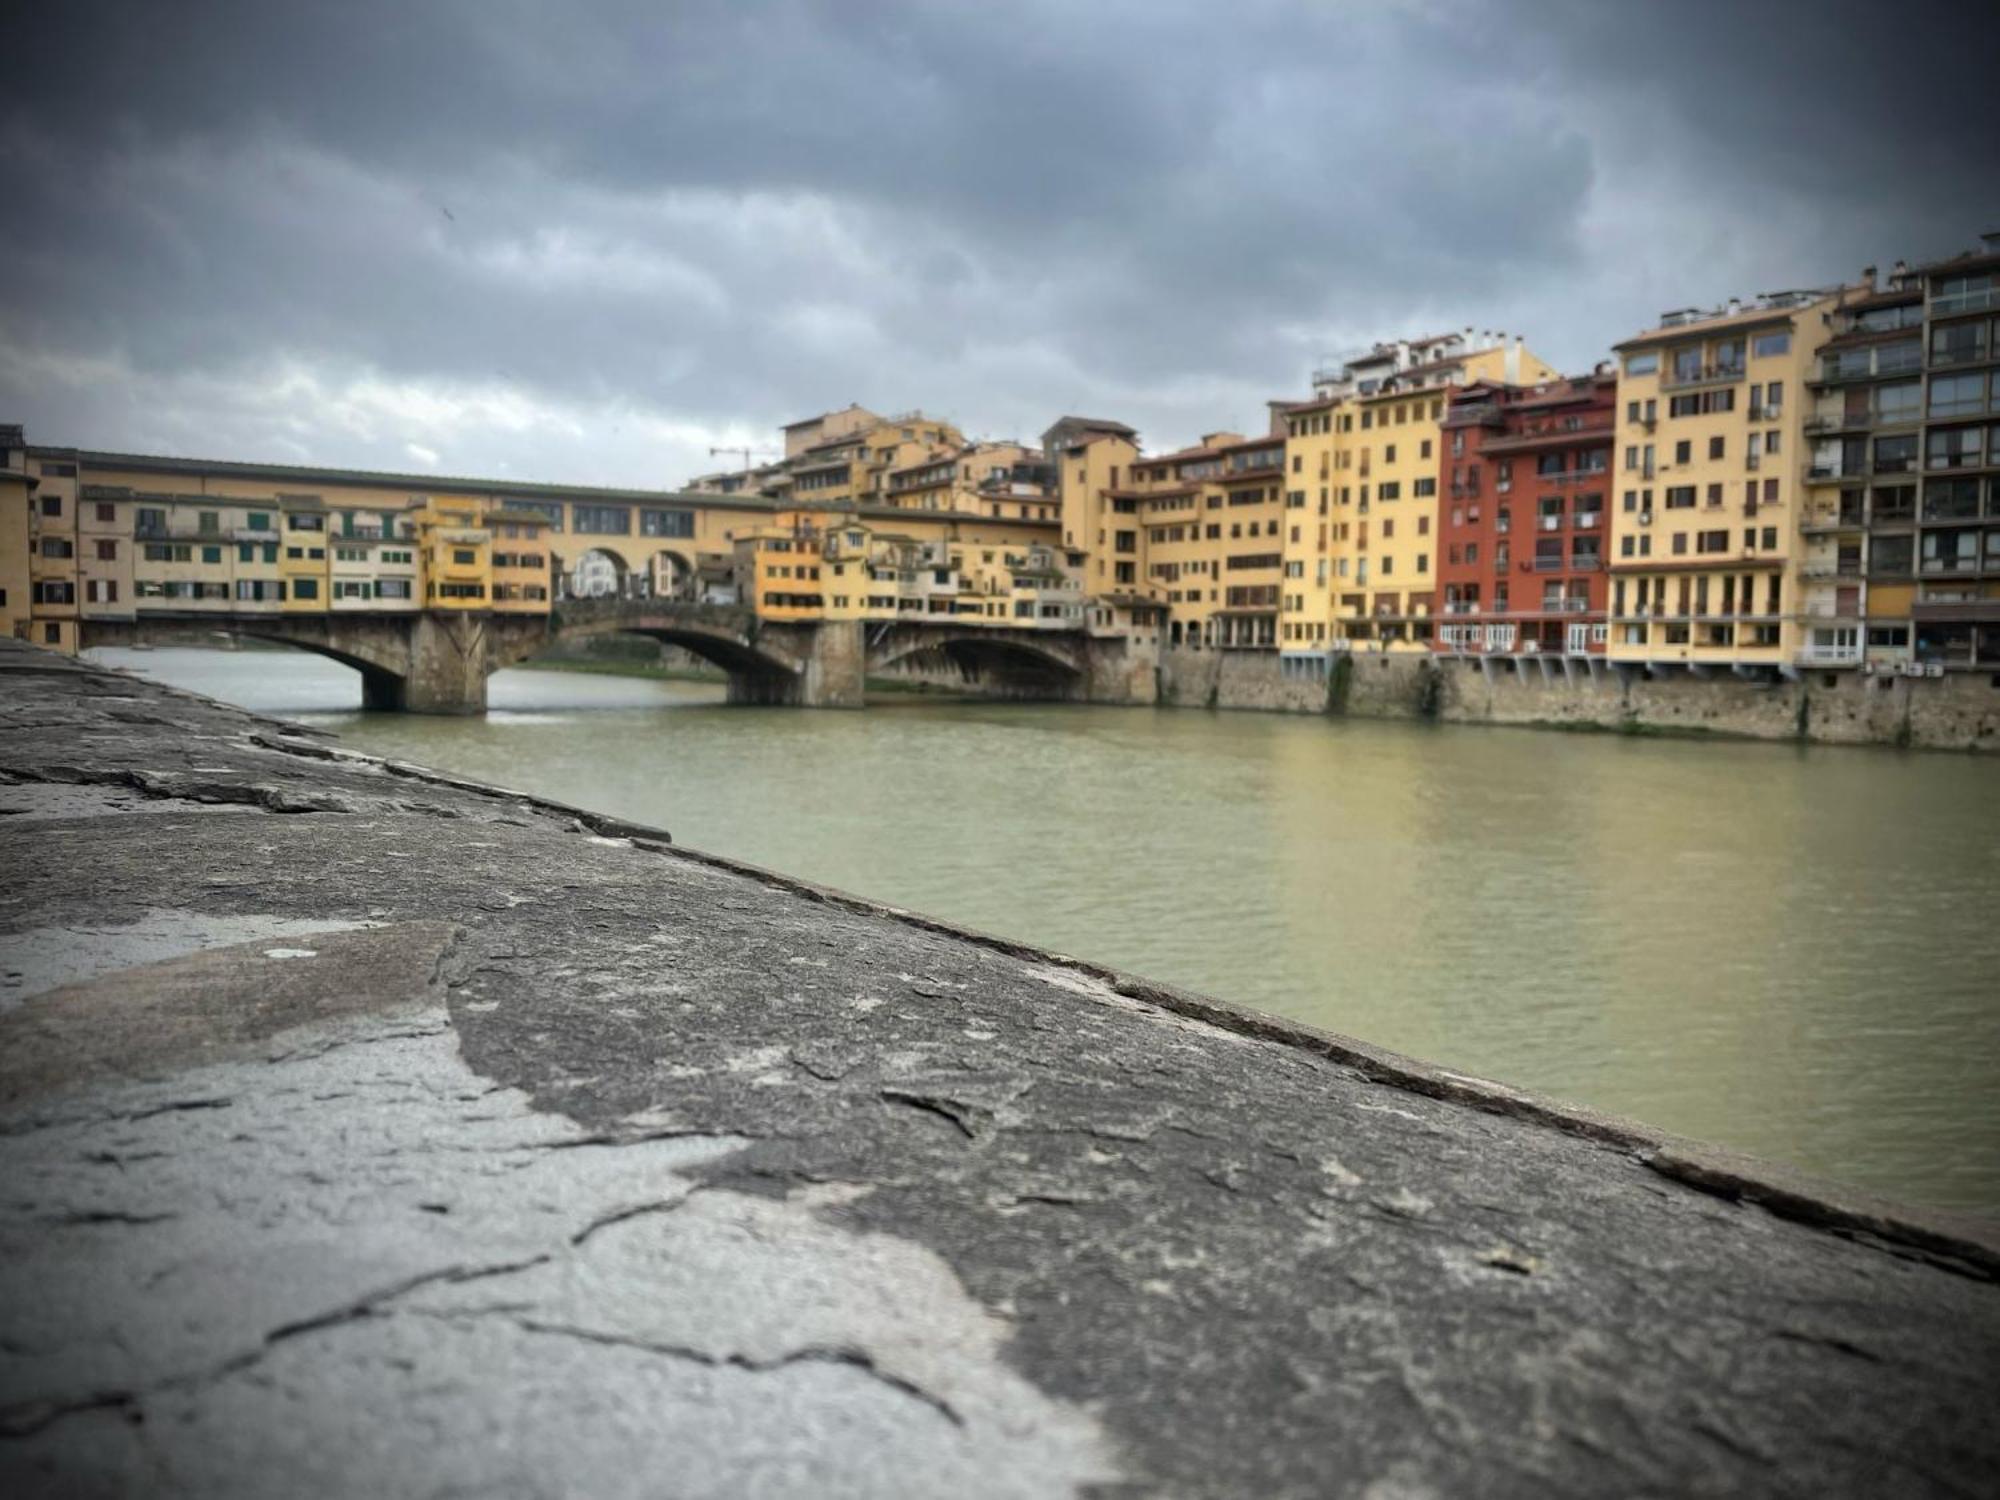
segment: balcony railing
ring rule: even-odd
[[[1863,648],[1858,642],[1851,645],[1807,645],[1798,652],[1797,660],[1800,665],[1828,667],[1856,665],[1862,660]]]
[[[1989,287],[1956,294],[1932,297],[1930,304],[1930,312],[1933,317],[1946,316],[2000,306],[2000,288]]]
[[[1702,366],[1699,370],[1690,372],[1670,371],[1661,380],[1661,390],[1673,390],[1708,385],[1732,383],[1745,379],[1746,367],[1739,365]]]
[[[1931,351],[1930,362],[1933,368],[1946,368],[1963,364],[1983,363],[1989,359],[1989,352],[1983,342],[1964,347],[1939,349],[1934,347]]]

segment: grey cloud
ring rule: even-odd
[[[39,15],[27,67],[0,106],[0,148],[22,231],[0,247],[0,400],[45,439],[405,465],[413,443],[453,468],[659,483],[708,465],[706,444],[842,401],[930,405],[985,433],[1033,433],[1061,407],[1122,413],[1160,442],[1260,419],[1263,398],[1299,391],[1318,354],[1422,325],[1517,328],[1558,364],[1581,368],[1663,306],[1848,275],[1864,261],[1952,251],[1993,215],[2000,109],[1983,74],[1994,27],[1956,6],[1612,6],[1576,0],[1506,6],[1423,0],[1378,5],[768,4],[110,4],[79,0]]]

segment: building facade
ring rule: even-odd
[[[1803,637],[1800,621],[1805,381],[1814,371],[1844,289],[1777,293],[1708,313],[1692,309],[1666,314],[1658,327],[1619,345],[1618,507],[1612,513],[1610,660],[1651,669],[1795,671]]]
[[[1432,645],[1440,653],[1602,657],[1606,643],[1608,499],[1616,414],[1617,377],[1604,368],[1589,375],[1522,386],[1480,380],[1452,391],[1442,425],[1438,582],[1441,593]]]

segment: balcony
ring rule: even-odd
[[[1481,452],[1491,454],[1584,443],[1595,443],[1608,446],[1615,432],[1615,422],[1610,413],[1588,419],[1574,418],[1523,425],[1517,432],[1485,439]]]
[[[1696,371],[1670,371],[1661,378],[1661,389],[1665,391],[1680,390],[1713,385],[1732,384],[1745,379],[1746,369],[1741,365],[1702,366]]]
[[[1933,369],[1951,368],[1955,366],[1985,363],[2000,354],[2000,347],[1990,353],[1984,344],[1976,343],[1964,347],[1940,349],[1933,348],[1930,355],[1930,362]]]
[[[1863,530],[1865,522],[1859,510],[1823,508],[1801,514],[1800,529],[1805,534],[1823,533],[1843,530],[1854,531]]]
[[[1846,667],[1858,665],[1862,659],[1863,649],[1858,641],[1852,644],[1832,645],[1807,645],[1797,653],[1796,664],[1809,667]]]
[[[2000,306],[2000,288],[1987,287],[1955,294],[1933,297],[1930,303],[1930,315],[1935,318],[1982,310]]]
[[[1602,513],[1598,511],[1584,511],[1576,514],[1573,521],[1574,527],[1579,530],[1590,530],[1598,528],[1602,521]]]

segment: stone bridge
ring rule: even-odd
[[[84,647],[173,643],[225,635],[283,643],[339,661],[361,673],[366,708],[452,714],[484,712],[489,673],[535,656],[554,640],[604,634],[637,634],[686,649],[725,670],[729,702],[814,707],[861,707],[867,674],[904,666],[943,671],[1011,697],[1106,702],[1152,701],[1152,659],[1129,656],[1124,640],[1093,641],[1082,632],[989,627],[952,619],[884,622],[768,620],[746,607],[652,598],[564,599],[549,617],[478,612],[150,613],[136,621],[85,621]]]
[[[478,612],[230,613],[189,611],[182,613],[152,613],[131,621],[84,620],[81,629],[82,647],[121,646],[206,641],[217,634],[287,644],[337,661],[361,673],[365,708],[446,714],[482,714],[487,702],[486,681],[491,672],[541,651],[549,636],[545,617]]]

